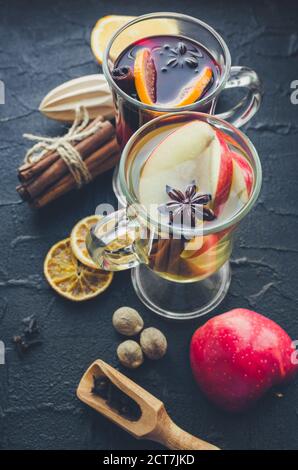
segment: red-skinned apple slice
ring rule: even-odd
[[[149,156],[141,172],[139,188],[139,196],[141,203],[148,207],[153,204],[159,205],[167,201],[166,184],[182,190],[194,179],[196,179],[196,164],[197,158],[210,144],[217,137],[212,127],[208,124],[196,120],[188,123],[177,128],[161,140],[161,141],[154,149]]]
[[[233,165],[233,175],[231,188],[230,193],[228,199],[226,203],[222,208],[221,217],[225,218],[229,217],[234,214],[240,209],[242,205],[247,203],[249,199],[252,190],[253,184],[253,172],[252,168],[250,164],[246,158],[240,154],[235,152],[231,152],[232,159]]]
[[[185,160],[193,160],[204,151],[215,137],[215,131],[210,125],[200,121],[194,120],[175,129],[162,140],[156,147],[149,156],[143,169],[142,176],[155,176],[157,170],[161,171],[166,170],[170,170],[174,166],[185,162]]]
[[[221,155],[219,171],[216,190],[213,205],[214,203],[215,212],[219,210],[221,205],[225,203],[229,195],[232,182],[233,171],[233,167],[231,155],[230,150],[223,136],[217,131],[217,137],[220,143],[221,151]]]
[[[212,248],[216,245],[229,233],[234,229],[229,228],[220,232],[208,235],[203,236],[200,244],[198,244],[200,248],[194,249],[196,250],[192,249],[193,242],[192,240],[186,244],[185,249],[181,254],[181,257],[185,259],[190,258],[196,258]]]
[[[236,152],[232,152],[233,167],[233,172],[235,180],[235,190],[241,199],[243,203],[247,202],[250,196],[253,185],[253,171],[251,166],[246,158]]]
[[[212,194],[212,206],[217,214],[228,198],[232,181],[232,161],[229,149],[222,136],[215,131],[210,125],[199,121],[192,121],[173,131],[158,144],[149,156],[143,168],[140,179],[139,192],[140,201],[146,206],[163,204],[168,200],[165,189],[167,184],[184,192],[186,186],[193,180],[198,184],[198,192]]]
[[[226,262],[230,255],[231,249],[231,245],[228,239],[223,238],[219,241],[208,250],[204,252],[198,256],[188,258],[184,260],[187,264],[190,270],[200,272],[201,276],[207,277],[211,275],[215,272]]]
[[[216,131],[216,137],[206,149],[198,158],[196,171],[199,187],[199,191],[210,193],[212,197],[212,204],[215,214],[218,215],[222,206],[228,199],[232,182],[233,168],[231,153],[226,143],[220,134]]]

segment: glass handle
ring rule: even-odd
[[[246,95],[232,108],[224,113],[218,114],[215,113],[215,116],[225,120],[239,128],[249,121],[253,117],[260,107],[262,96],[262,84],[256,72],[249,68],[244,66],[232,66],[229,80],[228,80],[224,89],[239,88],[243,88],[247,89]],[[215,107],[216,109],[216,102]]]
[[[135,243],[140,227],[137,219],[128,219],[126,209],[122,209],[103,218],[91,229],[86,238],[86,243],[88,251],[91,257],[96,264],[100,268],[107,271],[119,271],[132,268],[144,261],[141,258],[137,253]]]

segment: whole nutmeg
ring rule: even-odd
[[[140,337],[140,343],[143,351],[146,356],[150,359],[157,360],[163,357],[167,350],[167,342],[166,338],[162,332],[154,327],[150,327],[143,330]]]
[[[117,355],[122,365],[129,368],[134,369],[138,367],[142,364],[144,359],[142,350],[140,346],[136,341],[131,340],[127,340],[118,345],[117,351]]]
[[[127,336],[133,336],[138,334],[143,328],[144,324],[143,320],[139,314],[135,309],[128,307],[124,306],[119,308],[114,312],[112,320],[113,325],[116,330],[120,333]]]

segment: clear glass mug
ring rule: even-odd
[[[256,72],[246,66],[231,66],[231,58],[229,50],[224,40],[213,28],[198,19],[178,13],[172,13],[164,12],[144,15],[136,18],[117,31],[111,39],[105,51],[103,62],[103,72],[112,91],[116,114],[116,122],[117,138],[122,149],[133,133],[144,124],[162,113],[177,112],[177,108],[169,108],[147,105],[133,98],[120,89],[113,79],[111,74],[115,63],[120,54],[130,43],[143,38],[145,30],[148,36],[156,34],[160,34],[162,21],[166,21],[166,31],[179,36],[187,37],[203,45],[211,54],[221,68],[221,74],[217,86],[212,92],[208,93],[199,101],[179,108],[179,111],[197,111],[215,115],[219,95],[224,90],[234,88],[243,88],[247,94],[234,106],[217,117],[227,120],[235,126],[240,127],[250,120],[259,108],[261,100],[261,84]],[[113,181],[114,191],[119,200],[121,191],[119,186],[118,169],[115,170]]]
[[[120,161],[119,176],[121,196],[126,202],[126,208],[107,215],[91,230],[87,237],[87,248],[93,260],[101,269],[115,271],[132,268],[132,282],[138,296],[148,308],[165,317],[175,319],[190,319],[206,314],[215,308],[224,298],[228,290],[231,278],[229,260],[232,251],[234,230],[242,218],[251,210],[257,199],[261,186],[262,174],[260,161],[254,146],[246,136],[232,125],[214,116],[195,112],[179,112],[161,116],[152,120],[143,126],[133,135],[124,148]],[[199,120],[210,124],[226,134],[232,147],[244,154],[251,164],[254,176],[253,186],[248,201],[233,215],[217,222],[193,228],[176,227],[161,220],[156,220],[141,204],[138,198],[138,185],[143,161],[152,149],[150,143],[153,136],[168,126],[184,124],[193,120]],[[202,256],[198,256],[198,249],[203,246],[207,248]]]

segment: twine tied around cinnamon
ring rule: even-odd
[[[46,137],[29,134],[24,134],[23,137],[29,140],[37,142],[32,148],[28,150],[25,156],[24,163],[34,163],[40,160],[50,151],[56,151],[67,166],[77,184],[78,188],[92,180],[92,178],[88,169],[81,156],[72,144],[75,141],[81,141],[94,134],[102,127],[102,122],[96,122],[87,129],[90,120],[88,110],[84,107],[77,107],[75,111],[75,118],[71,127],[64,136],[54,137]]]

